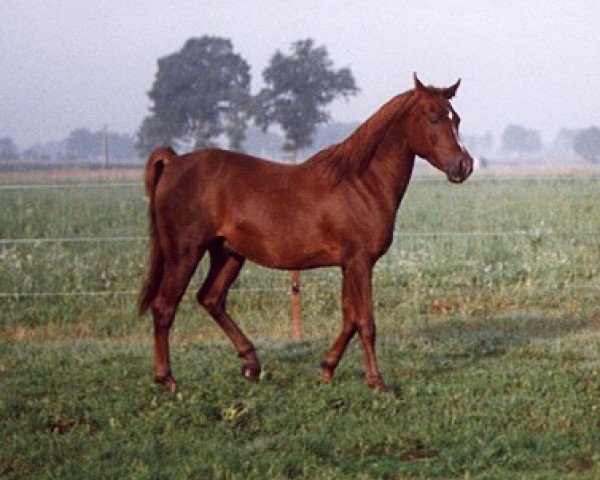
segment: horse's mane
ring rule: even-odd
[[[412,89],[393,98],[385,104],[375,113],[356,129],[351,135],[341,142],[333,145],[317,153],[304,163],[308,166],[311,165],[322,170],[322,175],[336,185],[343,179],[360,172],[367,168],[373,155],[393,123],[405,113],[412,106],[414,97]]]

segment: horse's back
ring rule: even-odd
[[[205,149],[178,156],[165,171],[165,181],[170,189],[175,187],[194,184],[198,188],[207,187],[231,189],[236,188],[253,188],[252,183],[262,184],[286,176],[294,177],[293,166],[263,159],[240,153],[217,149]]]
[[[229,221],[239,222],[241,219],[270,212],[270,216],[275,214],[296,194],[303,191],[299,183],[301,176],[297,175],[297,167],[270,161],[238,153],[216,149],[206,149],[175,157],[164,169],[156,190],[156,204],[157,214],[163,218],[171,230],[200,222],[206,229],[210,226],[212,230],[218,230]]]

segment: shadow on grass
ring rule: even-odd
[[[413,342],[451,347],[461,345],[465,348],[479,348],[482,353],[502,353],[508,349],[540,341],[554,340],[577,334],[593,326],[595,322],[583,317],[559,316],[509,315],[471,319],[459,318],[424,321],[422,325],[410,330],[402,341],[407,342]]]
[[[539,343],[546,343],[576,335],[594,326],[597,322],[584,317],[516,315],[505,315],[482,318],[425,318],[421,323],[397,336],[386,335],[385,328],[381,329],[377,344],[377,352],[382,373],[395,395],[400,397],[403,377],[413,374],[439,374],[466,368],[486,359],[503,356],[513,350]],[[335,334],[309,339],[297,343],[284,339],[257,339],[258,354],[263,362],[263,380],[287,389],[293,384],[297,376],[317,379],[320,370],[319,366],[325,353],[335,339]],[[349,345],[335,374],[333,385],[352,383],[364,384],[364,365],[363,346],[356,335]],[[237,367],[231,367],[231,375],[237,375]]]

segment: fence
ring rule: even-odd
[[[440,297],[458,292],[463,296],[475,289],[505,290],[507,296],[524,289],[529,293],[554,297],[559,292],[579,292],[587,303],[600,291],[599,273],[600,226],[592,222],[570,229],[578,220],[564,215],[567,223],[559,228],[538,224],[525,227],[517,222],[504,222],[493,228],[471,227],[465,230],[447,228],[449,223],[438,219],[442,227],[421,232],[399,225],[391,251],[376,265],[375,292],[382,292],[379,301],[393,290],[413,289],[416,296]],[[28,299],[69,299],[99,297],[135,297],[145,268],[145,235],[118,234],[91,235],[82,227],[66,236],[55,232],[38,231],[35,235],[11,235],[2,234],[0,240],[0,267],[4,271],[0,289],[0,301],[22,302]],[[134,188],[136,193],[122,200],[125,206],[133,198],[137,203],[135,212],[141,213],[143,195],[140,182],[61,183],[0,185],[0,192],[7,197],[25,192],[57,192],[69,196],[69,191],[107,191],[105,201],[111,202],[120,188]],[[294,289],[286,275],[258,281],[243,279],[231,289],[233,294],[256,293],[293,296]],[[338,294],[339,286],[332,279],[311,276],[303,277],[303,287],[308,294]],[[593,208],[597,203],[597,186],[585,190],[577,186],[569,190],[570,198]],[[523,181],[544,183],[548,177],[502,178],[502,184]],[[425,309],[449,308],[435,298]],[[477,180],[495,186],[499,180],[492,178]],[[415,183],[423,187],[428,179],[417,179]],[[122,273],[129,276],[122,282],[115,279]],[[474,206],[462,207],[465,217]],[[417,221],[421,214],[413,204]],[[481,189],[483,195],[488,196],[488,189]],[[96,266],[96,257],[104,259]],[[578,181],[577,176],[566,181]],[[78,195],[75,202],[85,197]],[[401,211],[400,219],[406,218]],[[54,269],[61,270],[60,276]]]
[[[475,239],[489,237],[520,238],[538,239],[542,237],[567,237],[572,238],[571,232],[563,231],[535,231],[514,230],[510,231],[487,231],[453,232],[449,231],[441,232],[411,232],[395,231],[394,236],[398,239],[453,239],[457,238],[464,239]],[[55,244],[92,244],[115,243],[135,243],[148,242],[149,236],[127,236],[95,237],[83,236],[81,237],[49,238],[44,237],[34,238],[8,238],[0,239],[0,246],[23,245],[35,248],[42,245]],[[138,295],[139,290],[70,291],[66,292],[56,291],[14,291],[0,291],[0,298],[53,297],[78,296],[131,296]],[[239,292],[261,292],[265,291],[287,293],[290,289],[279,287],[238,287],[231,290]],[[600,284],[591,284],[589,285],[566,285],[562,288],[573,289],[585,289],[600,290]],[[592,237],[600,239],[600,231],[589,231],[580,233],[580,237]],[[298,287],[291,285],[292,291]],[[385,256],[382,262],[386,266]],[[392,253],[389,258],[394,258]]]

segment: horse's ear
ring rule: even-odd
[[[424,86],[418,78],[416,72],[413,75],[414,80],[415,88],[417,91],[427,92],[427,87]]]
[[[460,77],[457,82],[453,85],[443,90],[443,94],[445,98],[449,100],[453,98],[456,94],[456,92],[461,82],[461,81]]]

